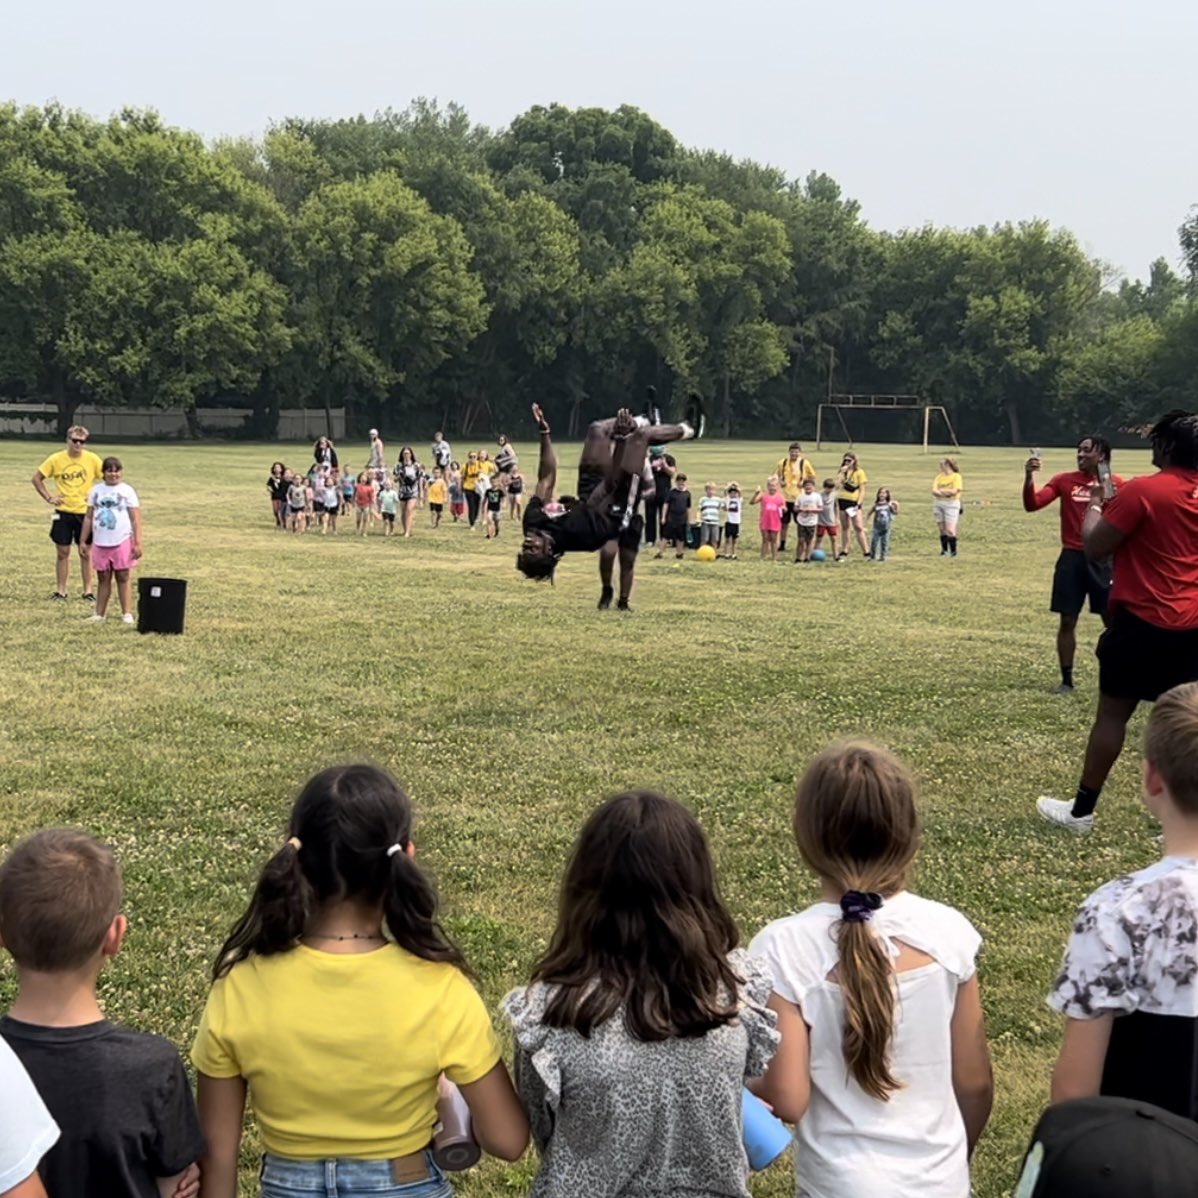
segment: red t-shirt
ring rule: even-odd
[[[1132,480],[1104,507],[1104,518],[1128,538],[1115,553],[1111,603],[1156,626],[1176,630],[1198,629],[1198,472],[1169,467],[1152,476]]]
[[[1079,470],[1058,474],[1052,477],[1045,486],[1037,490],[1033,483],[1025,482],[1023,493],[1024,509],[1030,512],[1041,509],[1060,498],[1061,543],[1065,549],[1083,550],[1082,529],[1086,510],[1091,498],[1091,488],[1098,479]],[[1125,481],[1120,475],[1112,475],[1116,488],[1124,487]]]
[[[372,506],[374,499],[374,489],[368,484],[355,484],[355,506],[365,508]]]

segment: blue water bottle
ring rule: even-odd
[[[786,1150],[792,1139],[791,1131],[772,1112],[767,1105],[745,1088],[742,1093],[742,1109],[743,1141],[751,1170],[760,1171],[768,1167]]]

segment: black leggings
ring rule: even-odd
[[[661,505],[655,496],[644,498],[644,529],[645,543],[651,545],[656,543],[659,534]]]
[[[472,528],[475,525],[479,514],[480,502],[480,498],[475,490],[472,488],[466,491],[466,497],[469,523]]]

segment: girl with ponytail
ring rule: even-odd
[[[797,1193],[827,1198],[966,1198],[970,1191],[968,1159],[989,1117],[993,1087],[976,972],[980,936],[961,913],[905,889],[920,839],[914,783],[904,764],[886,750],[861,742],[830,746],[811,762],[799,785],[794,811],[794,833],[801,858],[820,879],[823,901],[766,927],[749,947],[772,965],[775,999],[790,1005],[802,1018],[791,1025],[801,1040],[797,1056],[808,1063],[810,1095],[797,1131]],[[768,1075],[760,1096],[771,1102]]]
[[[414,861],[411,802],[392,777],[368,765],[327,768],[307,782],[292,810],[284,843],[264,865],[249,907],[234,925],[214,963],[213,983],[191,1055],[199,1074],[198,1100],[209,1152],[202,1164],[201,1198],[236,1198],[244,1107],[248,1096],[264,1145],[260,1194],[265,1198],[296,1194],[420,1198],[451,1198],[454,1193],[429,1152],[441,1074],[459,1087],[472,1113],[475,1136],[486,1152],[516,1160],[527,1145],[528,1125],[507,1073],[486,1009],[466,974],[465,960],[439,924],[434,886]]]

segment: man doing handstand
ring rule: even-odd
[[[621,569],[619,609],[628,610],[635,563],[643,528],[642,518],[636,514],[648,446],[696,437],[696,428],[689,424],[655,425],[622,409],[616,418],[590,424],[578,464],[578,500],[569,507],[554,501],[559,463],[541,406],[533,404],[532,412],[540,431],[541,443],[537,485],[523,517],[524,539],[515,565],[528,577],[540,581],[552,578],[558,562],[565,553],[605,551],[600,565],[604,588],[599,607],[610,606],[612,559],[618,553]]]

